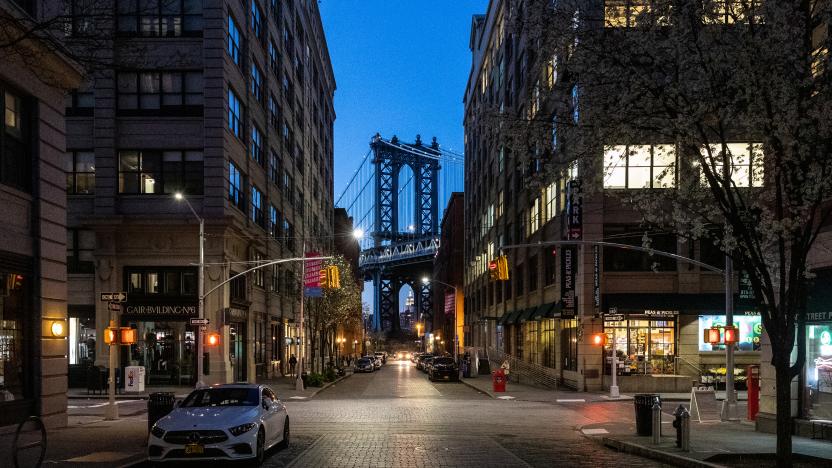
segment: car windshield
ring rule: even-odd
[[[434,364],[453,364],[453,359],[451,358],[436,358],[432,360]]]
[[[362,358],[357,361],[357,364],[362,365],[370,364],[370,361],[371,360]]]
[[[181,407],[205,407],[228,406],[257,406],[259,400],[257,388],[208,388],[193,391],[182,403]]]

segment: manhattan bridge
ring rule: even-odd
[[[399,332],[400,291],[404,285],[409,285],[413,293],[418,320],[428,324],[433,321],[433,297],[431,284],[423,284],[420,278],[432,272],[434,256],[439,247],[439,221],[452,191],[462,191],[464,183],[464,155],[440,147],[435,138],[429,143],[424,143],[418,134],[414,143],[406,143],[394,136],[387,140],[377,133],[371,140],[369,150],[336,202],[336,206],[345,209],[353,219],[354,227],[365,233],[360,242],[359,268],[366,281],[372,281],[373,303],[373,326],[375,330]]]

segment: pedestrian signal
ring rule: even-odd
[[[210,346],[215,346],[219,345],[220,341],[220,337],[219,333],[209,333],[205,335],[205,345]]]
[[[499,278],[498,267],[498,262],[495,260],[491,260],[488,265],[489,275],[489,279],[492,280],[498,280]]]
[[[602,346],[605,345],[606,339],[606,338],[605,334],[601,333],[597,333],[592,335],[591,340],[592,345],[598,346]]]

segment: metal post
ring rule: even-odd
[[[119,347],[117,343],[111,343],[109,346],[109,365],[108,388],[108,405],[106,409],[105,420],[114,420],[118,419],[118,409],[115,400],[115,372]],[[116,320],[111,319],[109,323],[110,328],[115,328]],[[113,312],[109,311],[112,317]]]
[[[681,447],[682,451],[686,452],[690,452],[690,415],[686,408],[680,415],[681,421]]]
[[[299,324],[299,336],[300,342],[298,348],[298,369],[296,381],[295,383],[296,391],[304,391],[304,384],[302,378],[304,358],[305,341],[304,332],[304,289],[306,248],[306,240],[304,237],[302,244],[301,276],[300,299]]]
[[[655,445],[659,445],[661,441],[661,406],[656,401],[652,407],[652,443]]]
[[[610,398],[620,398],[619,388],[617,384],[617,358],[615,354],[615,350],[613,347],[612,352],[612,362],[611,367],[612,383],[610,389]]]
[[[454,361],[458,363],[458,345],[459,341],[458,330],[458,318],[457,314],[458,304],[458,292],[456,287],[452,287],[454,292],[454,354]]]
[[[725,344],[726,358],[726,393],[721,412],[721,419],[725,421],[730,420],[736,420],[736,409],[737,405],[735,392],[734,379],[734,348],[733,344]],[[733,319],[733,290],[732,286],[733,272],[732,260],[730,256],[726,254],[725,259],[725,292],[726,326],[732,326],[734,322]]]
[[[199,216],[199,255],[198,278],[198,316],[201,320],[205,317],[204,308],[204,269],[205,265],[204,250],[205,235],[204,232],[204,220]],[[204,352],[202,330],[202,324],[196,328],[195,334],[197,349],[197,377],[196,388],[200,388],[206,386],[203,380],[204,370]]]

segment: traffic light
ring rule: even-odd
[[[725,326],[723,336],[724,343],[727,345],[731,345],[737,343],[739,340],[737,327],[733,326]]]
[[[219,333],[209,333],[205,335],[205,345],[208,346],[218,346],[220,342],[220,337]]]
[[[509,279],[508,260],[506,255],[500,255],[496,260],[497,279],[502,281],[506,281]]]
[[[720,329],[717,327],[713,327],[704,329],[704,342],[712,345],[719,344],[721,340],[720,333]]]
[[[340,274],[339,270],[337,266],[328,266],[320,271],[319,275],[321,288],[327,289],[331,289],[340,288]]]
[[[489,276],[489,280],[490,280],[494,281],[499,279],[498,267],[498,262],[495,260],[493,260],[489,262],[488,266]]]
[[[606,341],[606,335],[603,333],[596,333],[592,335],[591,340],[591,344],[597,346],[604,346]]]
[[[136,344],[137,340],[137,330],[133,328],[129,327],[120,327],[120,344],[125,345],[129,345]]]
[[[117,339],[118,332],[118,328],[114,327],[107,327],[104,331],[104,340],[105,344],[109,345],[113,345],[118,344],[118,337]]]

